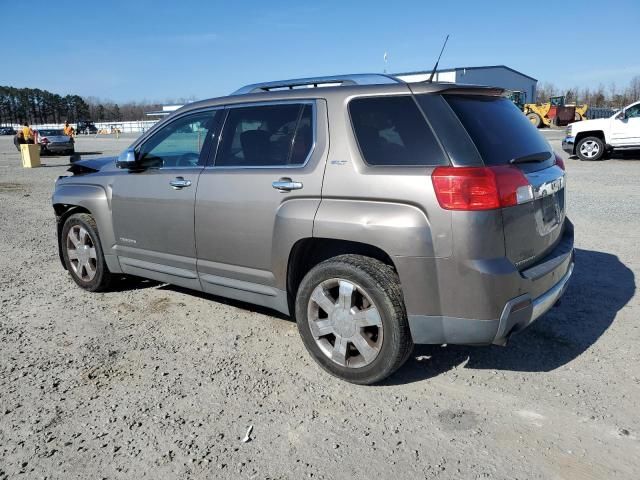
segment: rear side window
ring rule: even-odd
[[[312,106],[308,104],[281,104],[273,105],[233,108],[229,110],[222,134],[221,145],[215,161],[215,166],[251,167],[260,166],[289,166],[302,165],[310,153],[313,143]]]
[[[483,160],[486,165],[499,165],[508,164],[512,159],[547,151],[551,151],[548,143],[517,107],[509,100],[503,97],[494,97],[475,95],[442,95],[458,117],[476,146]]]
[[[434,135],[412,97],[408,96],[392,96],[388,97],[371,97],[354,99],[349,104],[349,110],[356,137],[363,157],[367,164],[377,166],[425,166],[440,165],[448,163]]]

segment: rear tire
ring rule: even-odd
[[[87,291],[96,292],[108,290],[114,278],[107,267],[101,245],[95,220],[91,215],[84,213],[77,213],[68,217],[63,226],[60,239],[65,266],[76,284]]]
[[[531,112],[526,115],[529,120],[536,128],[540,128],[542,121],[541,117],[536,113],[532,112]]]
[[[605,144],[599,137],[584,137],[576,144],[576,154],[582,161],[596,161],[602,159],[605,153]]]
[[[348,382],[367,385],[377,383],[395,372],[407,359],[413,349],[413,345],[399,279],[393,268],[375,259],[358,255],[341,255],[322,262],[309,271],[300,284],[296,298],[296,319],[300,335],[307,350],[320,366],[329,373]]]

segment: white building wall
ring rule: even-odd
[[[430,76],[430,72],[422,73],[408,74],[404,75],[400,75],[397,77],[406,82],[418,82],[427,81]],[[441,72],[436,72],[434,76],[434,81],[439,82],[448,82],[455,83],[456,79],[456,71],[443,71]]]

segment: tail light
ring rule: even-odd
[[[49,141],[47,137],[42,137],[40,141],[40,143],[47,144],[49,143]]]
[[[517,167],[509,166],[495,166],[491,167],[437,167],[432,174],[432,180],[438,202],[442,208],[449,210],[461,210],[466,211],[489,210],[512,206],[533,200],[533,189],[525,176]]]
[[[559,167],[564,171],[566,171],[565,165],[563,160],[556,152],[555,154],[555,164]]]

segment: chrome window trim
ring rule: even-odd
[[[204,170],[261,170],[268,169],[272,170],[277,169],[301,169],[306,167],[315,151],[317,143],[317,99],[303,99],[297,100],[293,99],[289,100],[265,101],[240,103],[229,105],[225,108],[228,110],[240,108],[280,105],[294,104],[305,105],[311,105],[312,109],[312,143],[308,154],[303,163],[294,165],[271,165],[249,166],[216,166],[215,161],[217,158],[218,151],[228,116],[225,118],[220,130],[215,148],[214,165],[205,165]]]
[[[151,171],[151,170],[155,171],[170,170],[188,170],[186,169],[195,170],[200,170],[204,168],[204,167],[200,165],[195,165],[197,166],[189,166],[159,167],[150,167],[146,168],[146,170]]]

